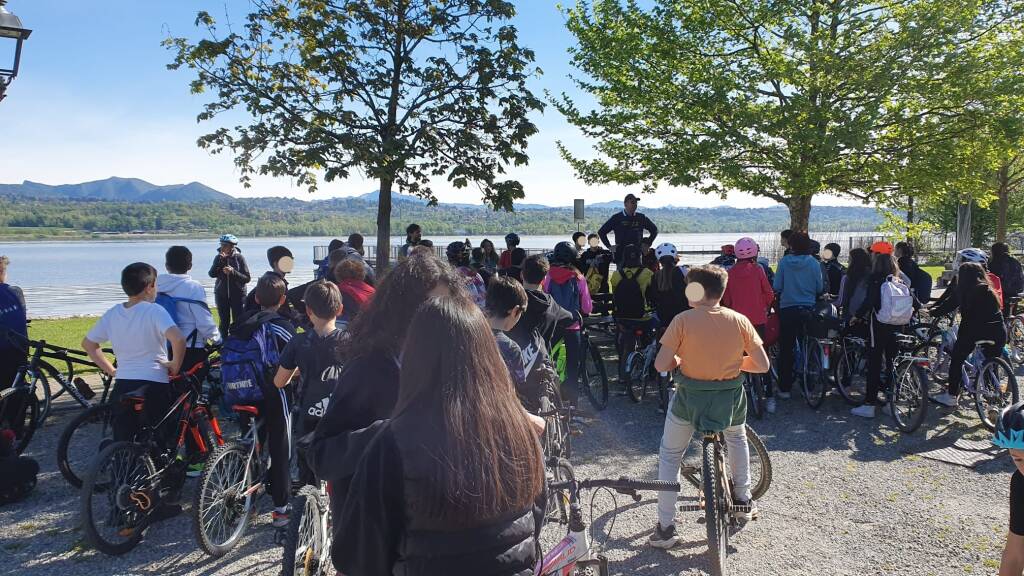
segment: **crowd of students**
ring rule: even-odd
[[[257,388],[248,392],[231,387],[236,403],[258,403],[265,424],[270,455],[269,491],[273,501],[270,523],[279,528],[289,523],[290,463],[297,462],[300,482],[329,481],[335,530],[332,558],[343,574],[530,574],[540,556],[539,537],[546,501],[544,464],[538,439],[545,423],[534,415],[544,396],[576,406],[581,326],[601,294],[610,293],[616,321],[625,327],[659,329],[661,346],[654,368],[679,372],[659,448],[659,479],[676,481],[679,464],[695,430],[722,430],[727,441],[739,517],[757,515],[750,488],[743,373],[767,373],[770,314],[778,317],[779,390],[767,390],[770,412],[792,393],[793,346],[822,301],[836,302],[837,315],[869,336],[867,399],[853,414],[870,418],[882,403],[881,363],[891,357],[899,324],[891,323],[890,283],[902,284],[917,306],[928,304],[911,246],[882,242],[849,252],[846,267],[839,263],[840,246],[828,243],[823,250],[803,232],[783,232],[784,254],[774,271],[749,237],[725,247],[712,265],[685,267],[672,243],[653,244],[658,229],[636,209],[636,198],[627,197],[624,209],[596,234],[558,243],[549,254],[527,256],[512,233],[500,255],[488,241],[473,250],[468,242],[452,242],[440,258],[419,227],[411,224],[398,263],[379,280],[364,260],[361,235],[334,243],[312,282],[289,289],[294,260],[287,248],[277,245],[266,252],[269,269],[247,293],[251,273],[234,236],[224,235],[210,272],[221,323],[215,323],[202,285],[189,276],[193,255],[181,245],[168,248],[163,275],[146,263],[129,264],[120,277],[127,301],[109,309],[90,330],[81,344],[101,370],[116,378],[112,400],[129,393],[146,397],[141,420],[127,411],[118,415],[115,436],[129,439],[143,422],[154,426],[170,407],[176,374],[203,358],[209,343],[222,343],[223,379],[248,377]],[[957,252],[954,282],[933,306],[933,315],[960,310],[961,320],[947,394],[936,399],[954,407],[960,384],[954,376],[977,340],[994,340],[985,354],[1000,354],[1006,338],[1002,315],[1007,308],[998,288],[1015,295],[1024,287],[1020,265],[1003,245],[996,245],[993,260],[976,249]],[[1024,421],[1019,404],[1003,414],[996,437],[1024,471]],[[675,493],[662,492],[650,543],[663,549],[675,545]],[[250,349],[258,341],[261,374],[234,374],[232,355]],[[0,313],[25,299],[5,283],[5,258],[0,273]],[[566,379],[560,380],[550,360],[554,340],[566,342]],[[1024,562],[1023,541],[1013,527],[1004,563]],[[109,341],[117,359],[116,369],[99,349]],[[1014,475],[1014,497],[1024,502],[1024,483]],[[171,497],[160,518],[181,512]],[[618,343],[620,352],[632,345],[629,328]],[[1024,525],[1018,510],[1012,526]],[[179,478],[201,469],[198,462]]]

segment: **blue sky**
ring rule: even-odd
[[[159,45],[168,35],[198,37],[193,21],[198,10],[205,9],[221,20],[226,10],[239,22],[249,4],[244,0],[106,0],[95,2],[64,0],[9,0],[7,7],[34,33],[25,45],[21,72],[1,104],[0,183],[15,183],[26,179],[51,184],[73,183],[116,176],[141,178],[159,184],[199,181],[235,196],[288,196],[304,198],[357,195],[377,189],[375,184],[357,177],[322,185],[315,197],[285,178],[256,178],[253,188],[243,190],[229,155],[211,155],[195,146],[196,137],[216,127],[212,124],[197,125],[195,119],[204,99],[188,93],[189,72],[165,70],[171,54]],[[528,202],[566,206],[579,196],[591,203],[622,198],[627,189],[616,186],[591,187],[579,181],[559,156],[554,142],[561,140],[576,152],[587,153],[590,145],[551,107],[534,119],[541,131],[530,142],[531,165],[512,172],[525,186]],[[575,90],[567,79],[570,69],[566,50],[572,41],[554,0],[519,0],[516,21],[522,43],[534,49],[544,74],[533,82],[533,92]],[[724,201],[689,191],[662,187],[658,194],[643,199],[644,205],[716,206]],[[474,189],[454,190],[441,183],[436,189],[441,202],[478,202],[479,197]],[[735,194],[727,203],[738,207],[768,206],[773,202]]]

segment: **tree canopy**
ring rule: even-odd
[[[507,22],[516,12],[511,2],[500,0],[255,0],[241,30],[219,26],[208,12],[200,12],[195,22],[208,36],[194,43],[186,38],[169,38],[165,43],[175,54],[169,69],[189,68],[197,74],[190,86],[195,94],[210,90],[214,96],[199,115],[199,121],[212,121],[225,112],[242,108],[249,116],[248,123],[219,128],[199,140],[199,145],[215,153],[230,150],[246,185],[254,173],[290,177],[313,190],[320,176],[326,180],[344,179],[356,170],[381,183],[377,225],[378,242],[385,245],[390,226],[392,186],[435,202],[431,181],[443,177],[456,188],[477,185],[486,205],[511,211],[513,200],[524,197],[521,183],[503,177],[508,166],[527,164],[527,140],[537,129],[527,116],[544,106],[526,87],[527,79],[538,72],[532,51],[519,45],[517,30]],[[387,252],[378,255],[378,266],[387,265]]]
[[[978,102],[990,94],[976,83],[959,84],[977,61],[964,57],[981,43],[1001,44],[1009,30],[1020,26],[1020,1],[902,0],[881,3],[870,0],[728,0],[709,2],[694,0],[655,0],[649,9],[632,0],[581,1],[566,11],[567,25],[580,44],[571,50],[577,86],[594,97],[596,104],[590,111],[565,93],[553,102],[570,122],[595,141],[597,158],[584,158],[563,146],[562,153],[585,181],[642,184],[651,192],[661,183],[724,196],[735,190],[770,198],[790,207],[792,228],[807,229],[811,198],[823,194],[851,197],[876,203],[907,195],[900,177],[918,148],[929,146],[936,150],[968,130],[979,116]]]

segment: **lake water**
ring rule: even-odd
[[[105,241],[0,243],[0,255],[7,255],[11,261],[8,273],[8,282],[21,287],[25,292],[30,318],[59,317],[78,315],[98,315],[125,298],[119,284],[120,270],[129,263],[141,261],[150,263],[163,272],[164,253],[169,245],[176,244],[185,245],[192,251],[194,262],[193,277],[206,286],[211,306],[213,281],[207,273],[217,249],[217,240],[212,238],[199,240],[165,239],[115,240]],[[269,268],[265,256],[267,248],[279,244],[289,247],[296,259],[296,269],[289,277],[291,284],[303,283],[312,279],[314,246],[325,246],[331,238],[242,238],[239,243],[255,279]],[[721,234],[661,234],[657,241],[673,242],[679,250],[714,250],[747,234],[766,247],[777,245],[776,234],[754,234],[725,233]],[[523,236],[521,247],[528,249],[549,249],[569,236]],[[846,252],[850,236],[864,236],[872,233],[830,233],[817,238],[823,242],[837,241]],[[427,236],[439,247],[464,237]],[[694,255],[683,257],[688,263],[707,262],[710,257]],[[505,243],[501,234],[490,237],[500,251]],[[404,237],[392,237],[392,245],[404,244]],[[470,237],[475,247],[484,237]]]

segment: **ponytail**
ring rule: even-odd
[[[676,272],[677,266],[676,258],[672,256],[663,256],[659,261],[661,267],[656,275],[657,289],[661,292],[671,292],[673,284],[673,276]]]

